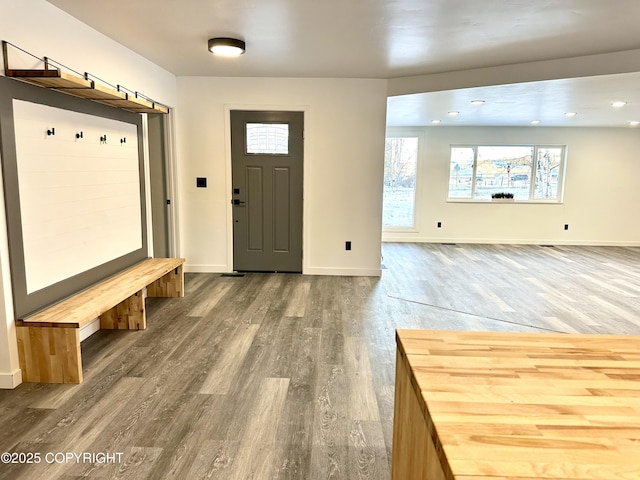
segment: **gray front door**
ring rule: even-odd
[[[232,182],[233,224],[233,268],[237,271],[302,272],[302,213],[303,191],[303,112],[240,111],[235,109],[231,113]]]

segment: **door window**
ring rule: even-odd
[[[285,123],[246,123],[246,154],[253,154],[289,155],[289,125]]]

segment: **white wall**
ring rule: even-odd
[[[44,0],[30,0],[10,1],[2,0],[0,4],[0,39],[7,41],[41,58],[46,56],[80,73],[88,72],[114,85],[122,85],[130,90],[137,91],[159,102],[169,106],[176,106],[176,79],[174,75],[81,22]],[[13,49],[9,46],[9,59],[11,63]],[[21,56],[16,55],[16,60],[22,60]],[[4,71],[4,63],[0,68]]]
[[[231,271],[231,196],[228,109],[292,109],[305,111],[304,231],[303,272],[309,274],[380,275],[381,215],[383,159],[386,104],[386,81],[345,79],[224,78],[178,77],[177,134],[181,192],[182,255],[187,258],[186,268],[191,271]],[[197,176],[208,177],[208,188],[195,188]],[[353,251],[345,251],[346,240],[352,241]]]
[[[120,84],[131,90],[137,91],[171,107],[176,105],[176,77],[170,73],[77,20],[43,0],[31,0],[9,1],[1,0],[0,5],[0,38],[18,46],[40,57],[47,56],[79,72],[88,72],[113,84]],[[4,208],[0,208],[0,221],[0,316],[0,388],[12,388],[21,382],[14,323]]]
[[[417,231],[408,233],[385,232],[384,241],[452,242],[466,243],[506,243],[616,245],[640,245],[640,223],[635,220],[640,198],[638,183],[640,176],[640,131],[632,128],[545,128],[535,127],[513,128],[483,127],[425,127],[425,149],[422,159],[421,195],[416,208]],[[564,204],[504,204],[447,202],[450,144],[565,144],[568,149],[565,183]],[[569,231],[564,230],[564,224],[569,224]],[[442,228],[437,228],[437,222],[442,222]]]

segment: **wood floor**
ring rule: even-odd
[[[184,299],[148,299],[148,330],[136,332],[102,330],[82,343],[85,381],[80,385],[24,384],[12,391],[0,391],[0,452],[40,453],[41,464],[0,464],[0,478],[69,479],[89,478],[270,480],[291,479],[389,479],[392,430],[395,356],[394,332],[396,328],[640,334],[640,248],[622,248],[406,244],[384,244],[382,278],[305,276],[282,274],[247,274],[243,277],[225,277],[215,274],[188,274]],[[45,462],[46,453],[122,453],[120,463]]]

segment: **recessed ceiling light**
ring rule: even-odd
[[[577,114],[577,112],[567,112],[566,114],[565,112],[565,117],[575,117]]]
[[[450,116],[455,116],[459,115],[460,112],[456,111],[449,111],[448,114]]]
[[[433,124],[440,124],[441,122],[441,120],[435,119],[430,122]]]
[[[244,41],[242,40],[231,38],[220,37],[216,38],[208,39],[208,50],[216,56],[233,57],[239,56],[245,53],[246,45]]]
[[[629,124],[631,126],[638,126],[640,125],[640,121],[630,121]]]
[[[539,120],[532,120],[530,123],[533,125],[537,125],[541,123],[541,121]]]
[[[470,104],[475,105],[482,105],[486,102],[483,100],[474,100],[470,102],[472,103]]]
[[[615,101],[611,103],[611,106],[615,108],[619,108],[625,106],[626,104],[626,102],[622,101]]]

